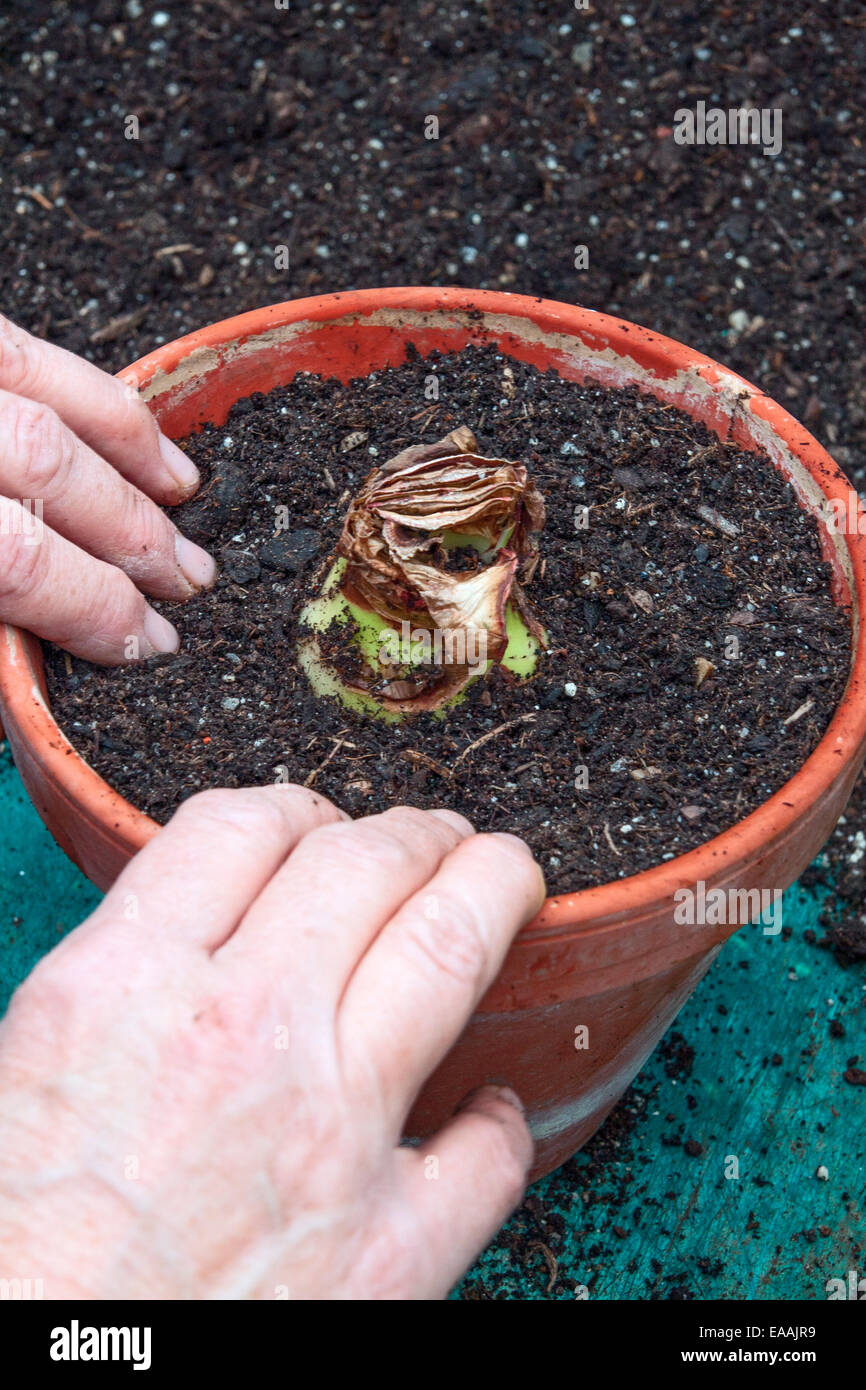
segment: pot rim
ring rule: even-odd
[[[306,323],[319,324],[399,311],[436,317],[482,313],[500,320],[530,321],[544,335],[582,340],[587,347],[634,361],[647,389],[682,373],[730,401],[735,397],[797,458],[825,498],[841,501],[866,529],[866,515],[857,494],[828,453],[795,418],[755,386],[711,358],[675,340],[612,315],[551,300],[490,290],[413,286],[338,292],[283,302],[224,319],[161,346],[116,374],[152,398],[191,353],[213,355],[230,344],[236,347],[270,330]],[[835,538],[847,553],[852,629],[852,655],[848,683],[826,731],[810,756],[782,786],[745,818],[697,847],[630,876],[549,898],[516,942],[541,935],[561,938],[611,931],[640,920],[683,885],[724,881],[727,871],[791,835],[804,808],[828,793],[866,744],[866,638],[858,615],[866,610],[866,538],[859,532]],[[45,692],[40,642],[30,634],[4,623],[4,640],[0,645],[0,698],[42,765],[72,807],[93,824],[102,823],[118,839],[140,849],[161,827],[112,788],[73,747],[50,712]]]

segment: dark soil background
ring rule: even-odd
[[[863,124],[866,12],[862,3],[654,3],[602,5],[584,13],[565,3],[328,4],[293,0],[289,10],[231,0],[26,3],[6,0],[0,20],[3,305],[19,321],[114,370],[166,339],[243,309],[299,295],[364,286],[435,283],[507,288],[613,311],[690,343],[754,379],[820,434],[856,479],[864,476],[866,346],[863,335],[864,247]],[[701,99],[729,107],[747,103],[784,110],[784,147],[777,159],[739,146],[679,147],[670,136],[676,110]],[[589,270],[574,270],[574,245],[589,249]],[[274,270],[277,245],[289,247],[290,270]],[[439,117],[440,139],[424,139],[426,116]],[[123,138],[129,115],[139,117],[139,140]]]
[[[866,481],[863,297],[866,10],[861,2],[668,3],[600,4],[584,13],[565,3],[312,4],[293,0],[289,10],[229,0],[99,0],[77,4],[6,0],[0,21],[0,302],[10,317],[113,370],[177,334],[259,304],[335,289],[405,283],[465,284],[544,295],[618,313],[694,345],[759,383],[813,429],[861,489]],[[847,962],[865,958],[866,812],[862,782],[813,875],[832,876],[833,890],[815,938]],[[784,149],[777,159],[740,147],[677,147],[671,136],[675,110],[698,102],[784,109]],[[626,1098],[592,1145],[592,1165],[617,1147],[617,1125],[632,1125],[637,1102]],[[426,116],[439,116],[440,139],[424,140]],[[589,269],[573,269],[577,244],[589,249]],[[139,117],[139,140],[123,138],[129,115]],[[290,269],[274,269],[278,246],[289,247]]]

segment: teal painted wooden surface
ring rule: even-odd
[[[586,1286],[591,1299],[643,1299],[652,1297],[824,1299],[826,1281],[856,1269],[866,1276],[866,1091],[842,1080],[849,1056],[866,1053],[866,976],[803,942],[803,931],[814,924],[819,905],[813,895],[796,886],[785,898],[786,940],[746,927],[732,939],[643,1071],[628,1102],[634,1124],[602,1163],[595,1147],[534,1187],[525,1204],[463,1282],[455,1297],[574,1299],[576,1285]],[[35,962],[94,907],[101,897],[54,845],[30,804],[5,749],[0,753],[0,867],[0,1010]],[[680,1033],[694,1053],[689,1076],[676,1073]],[[841,1020],[847,1036],[830,1037],[829,1020]],[[739,1178],[724,1177],[730,1157],[738,1160]],[[685,1141],[701,1145],[700,1155],[686,1153]],[[820,1164],[829,1170],[827,1182],[814,1176]]]
[[[53,841],[30,802],[5,743],[0,748],[0,1012],[4,1011],[12,992],[41,956],[51,949],[65,933],[80,922],[100,902],[101,894],[80,874]]]
[[[585,1153],[534,1187],[531,1202],[517,1214],[461,1286],[464,1297],[574,1298],[576,1285],[586,1286],[590,1299],[637,1299],[678,1297],[744,1299],[825,1299],[827,1279],[844,1278],[852,1268],[866,1276],[866,1091],[842,1080],[849,1057],[866,1052],[866,984],[862,970],[843,969],[828,953],[805,944],[802,932],[815,924],[819,903],[796,884],[783,899],[783,920],[791,938],[763,936],[759,928],[746,927],[733,937],[678,1017],[666,1041],[680,1033],[695,1053],[689,1077],[675,1076],[664,1042],[643,1069],[635,1088],[639,1119],[602,1175]],[[557,1280],[547,1294],[552,1268],[541,1247],[545,1242],[558,1263]],[[830,1019],[840,1020],[847,1033],[842,1039],[829,1035]],[[558,1218],[562,1217],[561,1244],[551,1248]],[[693,1158],[683,1147],[690,1140],[703,1150]],[[820,1165],[829,1170],[826,1182],[815,1177]]]

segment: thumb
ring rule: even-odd
[[[444,1297],[504,1223],[523,1197],[535,1147],[518,1096],[507,1086],[486,1085],[469,1095],[447,1125],[416,1148],[400,1150],[408,1166],[408,1198],[421,1231],[421,1238],[428,1253],[428,1287],[422,1290],[422,1297]]]

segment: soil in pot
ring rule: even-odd
[[[107,671],[48,648],[46,662],[52,711],[79,752],[132,803],[164,822],[183,798],[204,788],[292,780],[310,784],[355,815],[403,802],[456,807],[483,829],[507,829],[525,836],[542,863],[550,891],[567,891],[631,874],[694,847],[746,816],[788,779],[817,745],[843,692],[849,664],[850,616],[834,603],[815,525],[767,459],[720,440],[684,414],[636,391],[577,385],[503,357],[491,347],[410,360],[346,385],[303,373],[287,387],[236,403],[225,427],[206,427],[187,443],[206,480],[200,495],[173,513],[182,530],[217,553],[222,569],[214,590],[184,605],[159,604],[183,634],[179,656]],[[548,632],[548,647],[527,681],[495,664],[445,716],[417,714],[390,725],[315,695],[297,660],[300,615],[327,571],[349,502],[371,469],[411,444],[435,440],[461,424],[474,430],[481,454],[525,463],[547,504],[540,563],[527,591]]]

